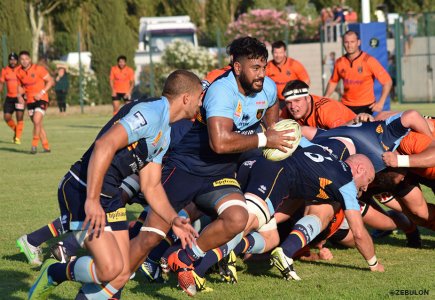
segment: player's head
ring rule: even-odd
[[[273,59],[276,64],[280,64],[284,62],[286,58],[286,45],[282,40],[272,43],[272,51]]]
[[[119,57],[118,55],[117,61],[118,67],[122,69],[123,68],[126,66],[127,59],[125,55],[120,55]]]
[[[343,44],[347,54],[351,55],[356,53],[360,51],[359,49],[361,42],[359,38],[359,34],[356,32],[351,30],[347,30],[343,36]]]
[[[228,47],[230,55],[232,55],[233,61],[232,63],[235,76],[241,90],[246,95],[259,92],[263,89],[263,85],[265,74],[265,70],[267,62],[268,52],[264,44],[255,38],[249,37],[243,37],[234,40]]]
[[[178,102],[177,106],[183,118],[193,118],[198,112],[201,105],[202,94],[203,92],[201,81],[198,76],[191,72],[186,70],[176,70],[169,75],[164,84],[162,95],[168,99],[170,103]]]
[[[19,53],[19,61],[24,70],[31,66],[32,62],[31,60],[30,53],[27,51],[24,50]]]
[[[311,98],[309,94],[309,86],[304,82],[300,80],[293,80],[288,82],[284,88],[282,93],[285,99],[286,106],[288,110],[293,117],[294,120],[298,120],[307,117],[311,111]]]
[[[8,56],[9,66],[13,68],[17,65],[18,61],[18,56],[15,52],[11,52]]]
[[[355,154],[350,156],[346,159],[346,163],[350,166],[355,184],[358,190],[359,196],[363,192],[367,190],[369,184],[374,181],[375,173],[374,166],[368,157],[362,154]]]

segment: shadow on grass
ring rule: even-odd
[[[309,264],[325,266],[339,268],[349,269],[354,270],[365,271],[369,271],[369,269],[368,268],[358,267],[352,265],[340,264],[323,261],[298,261],[304,264]]]
[[[0,151],[8,152],[12,152],[26,154],[30,155],[30,151],[28,150],[14,148],[8,147],[0,147]]]
[[[19,300],[23,298],[16,296],[17,292],[28,293],[28,282],[25,281],[31,276],[24,272],[19,271],[5,270],[1,270],[2,284],[0,284],[0,298],[2,299],[15,300]]]
[[[130,288],[130,292],[135,293],[142,293],[147,295],[147,297],[151,297],[159,299],[167,300],[171,300],[178,299],[170,296],[165,295],[160,292],[161,289],[169,287],[173,289],[177,289],[181,293],[181,289],[177,287],[177,282],[174,275],[172,274],[167,282],[163,283],[149,283],[141,271],[137,270],[136,275],[131,281],[135,281],[137,284],[134,288]],[[185,296],[187,297],[187,293]]]

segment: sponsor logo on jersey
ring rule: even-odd
[[[238,102],[235,113],[233,114],[237,117],[240,117],[242,114],[242,104],[239,100]]]
[[[358,69],[358,73],[360,73],[360,75],[363,71],[363,70],[362,66],[359,66]]]
[[[236,179],[230,178],[224,178],[213,182],[213,186],[215,187],[227,185],[231,185],[236,186],[240,188],[240,186]]]
[[[264,109],[258,109],[256,114],[256,118],[259,120],[261,119],[263,115]]]
[[[118,222],[125,221],[127,220],[126,213],[126,208],[119,208],[119,209],[113,212],[106,213],[107,220],[109,223],[112,222]]]
[[[383,133],[383,129],[381,125],[382,124],[379,124],[376,129],[376,132],[379,134]]]

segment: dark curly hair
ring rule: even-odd
[[[261,42],[255,38],[246,36],[233,40],[231,44],[227,46],[227,51],[228,55],[232,56],[232,62],[238,61],[242,58],[254,59],[263,58],[267,61],[268,56],[268,52],[266,46]]]

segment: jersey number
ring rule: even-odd
[[[334,160],[330,157],[326,157],[316,153],[306,152],[304,152],[305,156],[306,156],[312,160],[312,161],[317,162],[322,162],[326,159],[327,160],[332,161]]]

